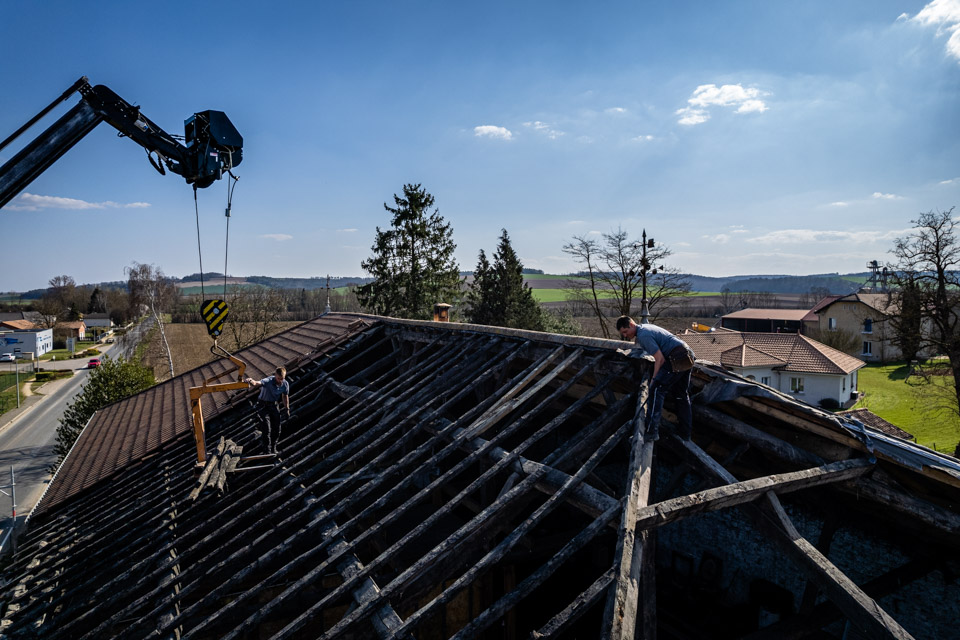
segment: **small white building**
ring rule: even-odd
[[[847,406],[858,398],[858,371],[866,362],[799,334],[781,333],[755,333],[721,330],[704,334],[685,331],[680,337],[693,349],[697,358],[714,362],[733,372],[791,395],[811,405],[818,405],[826,399],[832,399],[841,407]]]
[[[83,315],[83,320],[88,330],[94,328],[104,329],[101,333],[113,328],[115,326],[108,313],[91,313]]]
[[[53,329],[37,329],[29,330],[7,331],[0,333],[0,353],[12,353],[19,356],[20,354],[33,353],[33,357],[37,358],[47,353],[53,349]]]

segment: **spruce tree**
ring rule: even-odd
[[[512,246],[507,231],[502,229],[500,240],[492,265],[487,266],[485,253],[481,250],[477,272],[469,296],[471,321],[476,323],[531,330],[544,330],[544,317],[542,308],[533,296],[533,291],[523,280],[523,266]]]
[[[405,184],[402,198],[394,194],[395,206],[391,207],[385,203],[384,208],[392,214],[391,227],[385,230],[377,227],[372,256],[360,264],[375,280],[357,288],[357,297],[361,305],[380,315],[410,318],[431,318],[433,305],[438,302],[453,303],[459,297],[460,289],[459,267],[453,255],[456,246],[452,240],[452,228],[433,207],[435,198],[419,185]]]

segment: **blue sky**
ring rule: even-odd
[[[887,260],[892,242],[920,212],[960,205],[960,0],[819,2],[395,2],[151,3],[6,2],[0,5],[0,138],[8,135],[82,75],[111,88],[171,133],[182,133],[182,121],[197,110],[225,110],[245,140],[230,230],[229,272],[238,275],[309,276],[360,275],[377,227],[390,223],[383,206],[406,183],[423,183],[452,227],[461,269],[473,269],[480,248],[493,252],[502,226],[526,265],[559,274],[575,267],[560,249],[574,236],[623,228],[638,236],[643,228],[674,251],[670,264],[693,274],[861,272],[870,259]],[[102,124],[0,212],[0,290],[35,289],[62,272],[84,282],[121,279],[131,261],[154,263],[173,276],[199,270],[192,190],[177,175],[158,176],[141,148]],[[204,269],[223,270],[226,184],[222,181],[199,193]],[[0,163],[16,152],[16,144],[0,152]]]

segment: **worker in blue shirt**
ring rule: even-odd
[[[678,423],[678,435],[684,439],[690,440],[692,428],[692,409],[689,391],[692,368],[695,361],[694,355],[686,343],[679,338],[663,328],[650,324],[637,325],[633,319],[628,316],[621,316],[617,321],[616,326],[622,338],[626,340],[634,340],[646,353],[654,358],[653,380],[650,389],[646,411],[647,437],[651,440],[657,440],[659,436],[659,425],[664,399],[668,396],[674,400]]]
[[[284,367],[278,367],[273,375],[258,381],[248,377],[244,381],[251,387],[260,387],[257,405],[257,411],[261,424],[261,438],[265,453],[279,455],[278,442],[280,436],[281,414],[278,406],[281,399],[283,400],[286,412],[286,417],[290,418],[289,383],[286,379],[286,371]]]

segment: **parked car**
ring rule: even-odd
[[[93,358],[88,361],[88,368],[95,368],[100,366],[101,362],[100,358]]]
[[[14,354],[10,353],[4,353],[0,355],[0,362],[15,362],[16,360]]]
[[[116,340],[112,337],[108,338],[107,338],[106,342],[109,343],[114,343],[115,341]]]

